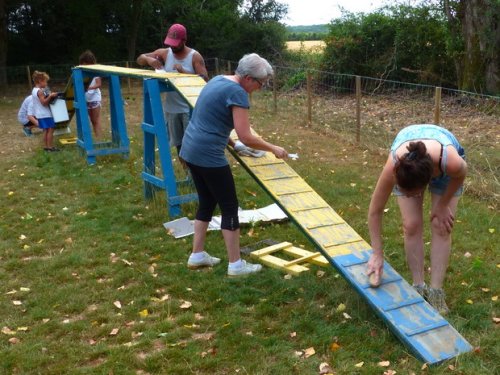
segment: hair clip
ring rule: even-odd
[[[417,155],[417,151],[412,151],[408,153],[407,152],[406,158],[408,161],[412,161],[412,160],[416,159]]]

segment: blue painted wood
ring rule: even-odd
[[[430,305],[390,266],[388,262],[384,262],[384,271],[381,285],[377,288],[370,287],[368,278],[366,274],[366,264],[372,251],[364,251],[352,254],[330,258],[331,262],[354,288],[367,302],[392,331],[421,361],[431,364],[435,364],[472,350],[471,345]]]
[[[144,194],[146,199],[152,199],[155,189],[162,189],[166,191],[168,211],[171,217],[179,216],[181,213],[181,204],[199,199],[196,194],[191,194],[179,195],[177,187],[186,182],[176,180],[173,165],[168,133],[161,101],[161,92],[172,90],[171,84],[163,80],[153,79],[146,79],[143,81],[144,109],[144,115],[143,122],[141,126],[144,136],[144,157],[142,177],[144,182]],[[158,145],[160,164],[163,175],[162,179],[156,176],[156,159],[155,146],[157,140]]]
[[[77,140],[76,144],[83,149],[87,157],[87,164],[96,164],[96,156],[115,154],[121,154],[127,158],[129,154],[130,142],[127,133],[119,76],[115,75],[105,74],[101,72],[88,71],[83,68],[73,68],[72,73],[74,89],[74,104],[77,127]],[[112,141],[108,143],[94,143],[92,137],[92,129],[88,114],[85,97],[84,81],[92,78],[96,76],[105,77],[109,78],[110,111],[111,119],[111,135]]]
[[[74,104],[77,128],[77,135],[78,139],[76,144],[84,149],[87,155],[87,164],[95,164],[96,160],[94,155],[88,155],[88,151],[93,149],[92,132],[86,103],[84,85],[84,77],[81,69],[73,69],[72,73],[74,89]]]

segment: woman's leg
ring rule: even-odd
[[[423,204],[424,192],[419,196],[413,197],[397,196],[403,223],[404,239],[404,244],[407,262],[412,274],[413,281],[413,285],[422,285],[424,282],[424,257],[423,224]]]
[[[211,192],[209,187],[206,182],[207,174],[206,168],[202,168],[191,164],[189,164],[189,168],[191,171],[193,182],[197,191],[199,203],[194,224],[194,232],[192,253],[196,253],[204,251],[204,246],[209,223],[212,219],[212,215],[217,203]]]
[[[443,285],[449,260],[451,249],[451,233],[440,230],[434,221],[431,224],[431,229],[432,235],[430,259],[431,257],[431,280],[430,284],[431,288],[441,289]],[[452,198],[449,205],[451,212],[455,215],[457,208],[459,198],[458,196]],[[438,203],[442,195],[432,194],[432,208],[434,208]]]

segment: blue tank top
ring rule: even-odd
[[[420,124],[416,125],[411,125],[402,129],[397,135],[391,147],[391,151],[394,163],[397,160],[396,151],[403,143],[414,140],[434,140],[438,142],[442,145],[443,150],[440,168],[442,172],[446,171],[447,157],[447,146],[452,145],[462,157],[464,154],[464,150],[458,141],[452,133],[446,129],[432,124]]]

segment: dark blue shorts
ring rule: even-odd
[[[39,124],[39,128],[44,129],[54,128],[55,127],[55,123],[53,118],[51,117],[47,117],[49,118],[42,118],[38,119]]]

